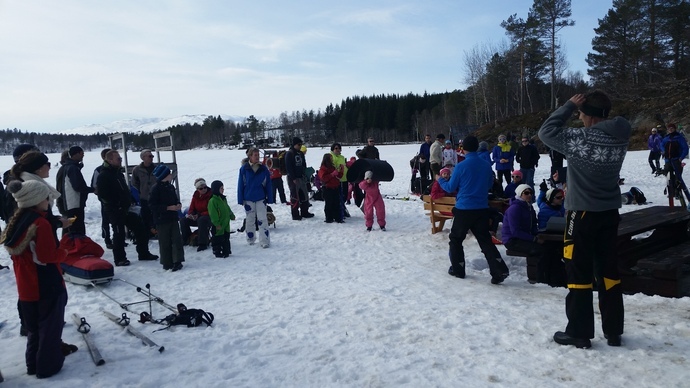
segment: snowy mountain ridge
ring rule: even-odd
[[[201,124],[209,116],[217,117],[219,115],[197,114],[192,114],[169,118],[146,118],[126,119],[114,121],[106,124],[90,124],[60,131],[58,133],[67,134],[94,135],[99,133],[104,134],[108,134],[124,132],[135,133],[143,132],[148,133],[165,129],[177,125],[192,124],[197,123]],[[240,122],[245,121],[245,117],[239,116],[225,115],[221,114],[220,117],[227,121]]]

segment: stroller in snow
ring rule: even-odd
[[[418,195],[424,195],[429,194],[430,190],[431,182],[429,178],[429,174],[430,170],[429,163],[422,154],[418,154],[410,160],[410,166],[412,170],[411,185],[410,187],[411,193]],[[420,176],[416,177],[419,171]]]

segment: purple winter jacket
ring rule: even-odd
[[[532,205],[524,201],[514,198],[510,200],[510,205],[504,215],[502,229],[502,239],[504,243],[509,242],[512,238],[529,241],[533,241],[537,233],[537,220],[536,213]]]
[[[649,136],[648,141],[648,149],[651,151],[655,152],[659,152],[661,151],[660,147],[661,141],[661,137],[659,134],[655,133]]]

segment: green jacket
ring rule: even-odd
[[[226,198],[218,195],[213,195],[208,203],[208,208],[209,216],[213,225],[216,227],[215,235],[219,236],[230,232],[230,221],[235,220],[235,216],[228,204]]]
[[[343,166],[343,175],[340,179],[341,182],[347,182],[347,170],[348,170],[345,157],[341,154],[342,155],[336,155],[335,153],[331,152],[333,163],[336,170],[338,170],[341,165]]]

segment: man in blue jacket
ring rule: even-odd
[[[262,248],[268,248],[270,244],[270,236],[268,227],[267,212],[267,203],[273,203],[273,191],[271,181],[271,174],[267,167],[261,163],[258,148],[252,148],[247,151],[248,161],[240,169],[238,180],[237,193],[238,204],[243,206],[246,212],[246,223],[245,228],[248,244],[255,245],[256,237],[257,222],[259,231],[259,241]]]
[[[478,156],[477,151],[479,147],[478,139],[473,136],[467,136],[462,143],[466,156],[465,160],[456,166],[449,180],[439,177],[438,182],[442,189],[447,192],[457,192],[456,204],[453,210],[454,220],[449,237],[449,255],[451,263],[448,273],[452,276],[460,278],[465,278],[465,257],[462,243],[470,230],[475,237],[488,263],[490,271],[492,284],[499,284],[509,275],[509,271],[498,250],[492,242],[489,227],[489,216],[488,193],[493,184],[494,176],[490,164]]]
[[[688,145],[686,139],[681,133],[677,132],[675,124],[668,124],[667,128],[668,132],[661,141],[660,148],[664,158],[665,164],[662,172],[666,176],[672,169],[677,177],[682,177],[683,168],[682,161],[684,159],[688,156]],[[676,188],[675,180],[668,186],[673,190]],[[669,193],[670,198],[674,196],[678,193],[673,192]]]

